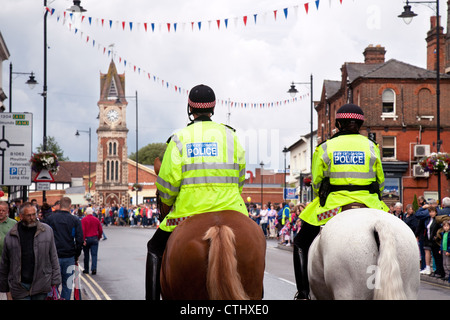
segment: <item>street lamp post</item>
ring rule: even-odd
[[[261,209],[262,211],[263,203],[263,169],[264,165],[263,161],[260,162],[261,170],[260,176],[261,180]]]
[[[136,111],[136,174],[135,178],[136,182],[135,182],[137,186],[138,184],[138,137],[138,93],[136,89],[135,94],[135,96],[121,96],[117,98],[116,103],[120,104],[120,99],[123,98],[130,98],[135,99]],[[136,205],[138,205],[138,189],[137,187],[135,191],[136,193]]]
[[[22,75],[29,75],[29,79],[25,82],[27,83],[30,89],[33,89],[38,82],[35,79],[34,73],[32,72],[27,73],[25,72],[13,72],[13,67],[12,63],[10,63],[9,82],[9,111],[11,114],[12,110],[12,76],[13,74]]]
[[[10,64],[9,77],[9,112],[12,113],[12,78],[13,74],[22,75],[29,75],[29,79],[25,82],[27,83],[30,89],[33,89],[37,83],[35,79],[34,74],[33,72],[28,73],[24,72],[13,72],[13,66],[11,62]],[[27,186],[22,186],[22,198],[23,202],[26,202],[27,198]],[[10,194],[11,186],[8,186],[8,199],[9,201]]]
[[[404,11],[397,17],[403,18],[405,23],[410,24],[413,18],[418,15],[411,10],[410,3],[425,4],[435,4],[436,8],[436,17],[437,21],[436,26],[436,87],[436,118],[437,142],[436,140],[437,153],[439,153],[442,142],[440,138],[440,31],[439,0],[431,1],[410,1],[406,0],[406,4],[404,7]],[[437,176],[438,180],[438,203],[441,204],[441,176],[440,172]]]
[[[89,126],[89,130],[77,130],[75,134],[78,137],[80,134],[80,132],[87,133],[89,134],[89,166],[88,171],[89,169],[88,186],[88,190],[89,198],[91,193],[90,191],[91,183],[91,129]],[[90,202],[90,198],[88,199]]]
[[[303,84],[310,85],[310,105],[311,103],[310,109],[311,107],[310,114],[310,160],[312,164],[313,152],[313,112],[314,108],[313,91],[313,75],[311,74],[310,78],[310,82],[292,82],[290,89],[287,91],[291,96],[293,99],[298,92],[299,91],[295,88],[295,84]]]
[[[287,150],[286,145],[282,151],[284,154],[284,186],[283,195],[283,199],[286,200],[286,155],[289,150]]]
[[[43,92],[40,94],[43,98],[43,146],[42,150],[47,152],[47,94],[48,90],[47,83],[47,47],[48,49],[47,40],[47,20],[48,12],[46,9],[44,12],[44,21],[43,25],[44,29],[43,43],[44,47],[44,60],[43,81],[44,79],[43,88]],[[74,13],[77,12],[81,13],[87,11],[80,5],[81,1],[77,0],[79,1],[73,0],[73,6],[66,10]],[[43,194],[43,202],[46,202],[46,192],[44,189]],[[47,0],[44,0],[44,9],[47,8]]]

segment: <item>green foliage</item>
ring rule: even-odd
[[[138,162],[142,164],[151,165],[153,165],[156,157],[159,157],[162,161],[164,153],[166,149],[166,144],[164,143],[151,143],[146,146],[138,150]],[[128,157],[132,160],[136,161],[136,153],[130,153],[132,154]]]
[[[46,151],[51,151],[58,156],[58,161],[69,161],[69,158],[64,156],[64,152],[59,145],[54,137],[48,135],[47,140],[47,146]],[[40,144],[37,148],[37,153],[44,151],[43,148],[43,144]]]
[[[412,205],[413,207],[414,212],[416,212],[417,211],[419,207],[418,200],[416,194],[414,194],[414,197]]]

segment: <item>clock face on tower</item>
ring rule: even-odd
[[[119,118],[119,114],[117,110],[112,109],[107,112],[106,116],[109,121],[113,123],[117,121]]]

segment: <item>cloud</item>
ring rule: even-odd
[[[214,89],[219,99],[249,103],[279,101],[290,98],[287,92],[291,81],[308,82],[310,75],[314,76],[314,99],[319,100],[324,79],[340,80],[340,66],[347,61],[362,62],[364,49],[370,44],[382,44],[387,50],[386,59],[394,58],[422,67],[426,65],[426,51],[424,39],[429,28],[429,17],[434,12],[422,6],[412,6],[419,15],[408,27],[397,16],[403,9],[403,3],[386,0],[357,1],[343,0],[320,1],[319,10],[312,1],[307,15],[301,2],[285,0],[270,1],[242,0],[149,1],[133,0],[125,2],[117,0],[91,1],[84,0],[81,4],[87,11],[84,15],[114,21],[156,22],[157,30],[153,32],[135,24],[132,30],[123,30],[120,23],[111,28],[83,22],[76,35],[53,16],[48,18],[48,100],[47,135],[55,137],[67,156],[74,161],[87,161],[88,140],[74,135],[77,129],[86,130],[91,127],[94,133],[98,125],[99,74],[107,72],[111,58],[92,44],[92,39],[106,47],[114,43],[114,59],[119,72],[126,74],[126,94],[131,97],[138,90],[139,122],[139,148],[153,142],[165,142],[172,132],[187,124],[186,110],[187,96],[166,88],[133,69],[134,65],[186,90],[200,83],[208,84]],[[9,62],[13,63],[14,71],[35,72],[38,85],[32,92],[24,84],[26,78],[17,75],[13,79],[13,111],[32,112],[34,116],[33,149],[42,142],[43,122],[42,92],[43,76],[43,9],[40,1],[22,0],[4,2],[0,16],[0,28],[11,55],[10,60],[3,63],[2,77],[4,91],[9,87]],[[291,145],[310,130],[309,85],[298,85],[304,98],[297,102],[266,108],[230,108],[218,103],[214,118],[216,122],[230,123],[245,139],[249,165],[256,165],[262,160],[270,167],[277,169],[283,166],[282,147]],[[135,152],[135,100],[129,98],[127,111],[128,139],[128,153]],[[56,0],[48,4],[60,12],[71,6],[72,1]],[[176,32],[167,32],[166,23],[178,22]],[[95,133],[92,140],[92,155],[95,162],[97,138]],[[190,22],[203,20],[201,32],[195,24],[192,32]],[[256,136],[257,152],[249,142],[248,136]],[[284,17],[283,8],[290,8],[288,18]],[[225,28],[223,19],[229,17],[229,26]],[[217,29],[217,19],[221,19],[221,29]],[[241,18],[248,15],[246,27]],[[127,59],[127,66],[118,60]],[[317,117],[312,122],[317,129]],[[298,6],[297,16],[292,8]],[[272,13],[277,10],[277,21]],[[257,13],[257,25],[253,23]],[[85,41],[87,33],[91,41]]]

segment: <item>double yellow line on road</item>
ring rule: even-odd
[[[80,277],[89,289],[91,293],[95,296],[96,300],[111,300],[111,299],[108,295],[94,279],[88,274],[84,274]],[[91,283],[97,288],[99,292],[103,295],[104,299],[100,296],[96,289],[91,285]],[[87,278],[87,279],[85,278],[86,276]]]

